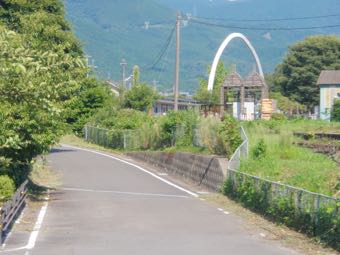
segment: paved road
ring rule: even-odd
[[[123,255],[196,255],[219,254],[242,255],[277,255],[298,254],[272,242],[266,241],[259,236],[250,234],[245,228],[243,221],[235,215],[227,215],[201,200],[148,174],[137,168],[120,161],[100,155],[85,151],[63,147],[53,151],[48,158],[52,167],[62,174],[63,187],[52,195],[47,211],[34,248],[28,252],[21,251],[14,254],[45,255],[67,255],[71,254],[88,255],[112,254]]]

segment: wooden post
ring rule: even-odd
[[[223,118],[224,116],[225,100],[225,90],[222,84],[220,91],[220,118]]]

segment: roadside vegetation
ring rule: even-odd
[[[0,2],[0,95],[1,99],[0,116],[0,200],[6,200],[13,192],[30,174],[35,157],[49,150],[51,145],[55,144],[60,137],[71,130],[80,134],[84,125],[96,110],[112,99],[110,90],[94,78],[86,78],[89,70],[85,63],[84,55],[80,44],[71,31],[69,26],[64,17],[64,10],[62,2],[58,0],[21,1],[11,0],[5,0]]]
[[[229,156],[229,158],[241,142],[240,131],[240,125],[236,120],[229,116],[221,120],[216,117],[210,116],[207,118],[202,117],[197,111],[193,110],[175,112],[170,110],[166,115],[158,116],[151,116],[146,113],[131,109],[118,109],[108,105],[109,108],[103,108],[93,117],[89,123],[89,128],[93,127],[106,130],[106,135],[100,143],[110,148],[124,150],[162,150],[170,152],[178,151]],[[132,141],[133,145],[126,146],[127,140]],[[91,134],[95,137],[99,137],[99,134]],[[101,130],[94,129],[95,133]]]

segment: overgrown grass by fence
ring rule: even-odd
[[[117,149],[121,149],[129,151],[140,150],[154,149],[158,149],[175,146],[178,144],[182,145],[182,141],[186,136],[185,129],[183,126],[179,126],[174,129],[169,137],[151,137],[147,135],[145,131],[139,129],[135,130],[111,130],[90,126],[88,125],[84,127],[85,140],[108,148]],[[193,127],[193,132],[190,143],[194,146],[198,148],[205,148],[204,141],[203,142],[199,126],[195,126],[197,127]],[[150,136],[158,136],[154,134]]]
[[[143,149],[148,149],[150,141],[148,141],[148,137],[145,137],[141,130],[111,130],[90,126],[85,126],[84,130],[85,136],[85,140],[108,148],[117,149],[129,150],[130,151]],[[158,144],[154,146],[160,147],[164,145],[172,146],[176,140],[176,136],[175,131],[173,137],[163,142],[165,144]]]
[[[323,195],[265,179],[238,171],[242,160],[248,158],[248,139],[243,129],[242,130],[243,142],[235,152],[231,158],[228,165],[227,177],[222,190],[223,194],[235,200],[240,202],[246,207],[269,218],[275,222],[284,224],[297,230],[305,233],[310,236],[319,238],[322,241],[340,251],[340,200],[332,197]]]

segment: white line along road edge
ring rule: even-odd
[[[34,227],[33,231],[32,231],[27,244],[26,249],[30,250],[34,248],[39,232],[40,228],[41,228],[42,224],[43,221],[47,211],[48,204],[46,201],[41,209]]]
[[[35,246],[36,241],[38,237],[39,232],[41,228],[43,221],[47,211],[48,203],[49,202],[45,202],[40,211],[36,222],[34,226],[34,228],[30,235],[27,245],[22,247],[17,248],[0,250],[0,253],[9,252],[14,252],[18,251],[27,250],[27,251],[25,254],[25,255],[30,253],[28,251],[33,249]]]
[[[73,148],[73,149],[85,151],[100,155],[106,157],[122,162],[126,164],[134,167],[144,172],[161,181],[184,192],[198,199],[199,195],[195,193],[177,185],[153,173],[137,165],[132,163],[118,158],[107,154],[92,150],[88,149],[81,148],[65,144],[61,144],[62,147]]]

